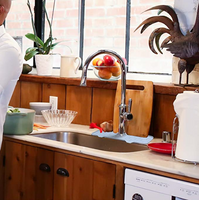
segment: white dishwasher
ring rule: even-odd
[[[124,200],[199,200],[199,185],[187,182],[174,179],[161,176],[135,170],[129,169],[125,169],[125,196]]]

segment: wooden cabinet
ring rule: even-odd
[[[51,151],[43,149],[38,148],[37,150],[36,169],[36,188],[35,186],[36,199],[34,200],[40,200],[38,199],[45,200],[52,200],[53,198],[53,180],[54,162],[54,157],[53,159],[54,154],[53,151]]]
[[[85,158],[82,158],[77,156],[73,156],[61,153],[55,153],[54,176],[54,200],[78,200],[82,199],[91,200],[104,200],[106,199],[111,200],[115,198],[113,194],[115,185],[115,178],[116,170],[115,165],[107,163],[97,161]],[[63,170],[63,173],[58,173],[59,170]]]
[[[3,175],[4,185],[3,192],[4,190],[4,198],[1,196],[1,200],[55,200],[78,200],[82,199],[89,200],[110,200],[115,199],[114,195],[116,179],[116,166],[113,164],[103,162],[87,158],[83,158],[78,156],[61,153],[45,149],[9,141],[5,141],[5,171]]]
[[[5,147],[5,158],[6,158],[5,162],[5,166],[4,185],[4,200],[12,200],[10,199],[20,200],[22,199],[24,194],[23,191],[24,187],[23,180],[23,171],[25,166],[24,165],[24,145],[10,142],[6,142]]]
[[[48,150],[37,148],[30,146],[8,141],[5,141],[5,162],[4,185],[4,200],[35,200],[39,199],[48,200],[52,200],[53,192],[53,152]],[[48,169],[49,166],[50,172]]]

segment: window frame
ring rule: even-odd
[[[35,24],[38,36],[43,40],[44,40],[45,26],[45,14],[42,4],[43,0],[39,0],[41,1],[35,0]],[[79,0],[79,56],[83,61],[84,47],[84,40],[85,14],[85,1],[87,0]],[[125,41],[125,57],[127,61],[127,63],[129,63],[130,43],[130,35],[131,11],[131,0],[126,0],[126,14]],[[172,74],[168,73],[157,73],[130,71],[129,70],[128,65],[127,68],[127,72],[131,74],[143,74],[148,75],[146,74],[153,75],[164,75],[169,76]],[[82,69],[82,64],[84,63],[81,63],[80,69]],[[47,1],[45,0],[44,0],[45,3]],[[36,65],[34,64],[33,64],[34,66]]]
[[[35,15],[34,14],[35,20],[34,18],[35,22],[35,26],[37,33],[38,37],[43,41],[44,41],[45,25],[45,14],[44,9],[42,3],[43,5],[43,0],[37,1],[39,0],[35,0],[35,5],[34,9]],[[44,0],[44,3],[46,3],[46,0]]]

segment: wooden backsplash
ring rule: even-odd
[[[94,79],[87,79],[87,87],[79,87],[80,79],[71,79],[49,76],[51,77],[45,77],[34,75],[21,75],[14,92],[10,104],[11,106],[18,107],[29,108],[29,102],[41,101],[48,102],[49,100],[49,96],[58,96],[58,109],[65,109],[74,110],[78,112],[78,114],[73,123],[87,125],[91,122],[95,122],[99,124],[105,121],[113,119],[113,111],[114,101],[117,83],[116,81],[111,82],[106,80],[106,82]],[[154,84],[154,92],[153,111],[150,132],[154,137],[161,137],[163,131],[172,131],[172,125],[175,114],[173,107],[173,103],[175,99],[177,94],[182,92],[185,90],[194,90],[197,88],[188,88],[178,87],[171,84]]]

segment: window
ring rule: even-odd
[[[131,16],[130,42],[129,61],[129,71],[137,72],[154,73],[158,73],[171,74],[172,66],[172,54],[164,49],[163,51],[162,49],[163,54],[160,54],[157,49],[155,45],[154,46],[158,54],[154,54],[150,49],[148,43],[149,37],[153,30],[154,30],[159,27],[164,27],[164,25],[160,23],[157,23],[150,26],[141,34],[139,28],[135,33],[134,31],[138,26],[143,21],[149,17],[156,16],[157,16],[158,10],[145,12],[143,13],[146,9],[150,8],[157,5],[169,5],[173,6],[173,0],[169,0],[165,3],[166,2],[162,0],[150,1],[144,1],[144,0],[139,3],[136,1],[132,1]],[[164,37],[164,35],[162,35],[162,39],[168,36],[166,33]],[[163,11],[162,15],[166,15],[165,11],[164,13]]]
[[[69,54],[71,50],[73,52],[72,53],[77,55],[78,54],[79,46],[79,21],[78,23],[79,17],[79,4],[78,0],[56,0],[55,3],[55,9],[52,29],[53,27],[52,33],[53,31],[53,37],[57,38],[57,40],[61,43],[54,49],[54,53],[58,53],[62,55],[64,55]],[[52,11],[54,0],[46,0],[46,7],[49,14],[49,18],[51,19]],[[49,27],[46,21],[45,30],[45,36],[49,36]]]
[[[149,1],[143,0],[137,1],[125,0],[56,0],[56,4],[53,23],[53,36],[62,42],[56,47],[53,53],[58,53],[62,55],[67,55],[70,51],[69,46],[72,50],[73,54],[80,54],[84,60],[92,53],[100,49],[111,49],[119,53],[123,57],[127,57],[129,63],[128,72],[155,73],[171,74],[172,62],[172,55],[164,50],[163,49],[163,54],[156,55],[151,52],[148,46],[148,39],[151,32],[157,27],[161,27],[163,24],[155,24],[151,26],[142,34],[140,34],[140,29],[134,32],[135,28],[145,19],[152,16],[157,15],[157,11],[142,13],[145,10],[153,6],[162,4],[173,5],[173,0],[167,0],[166,4],[164,0]],[[30,16],[25,0],[12,1],[12,7],[6,21],[6,27],[8,32],[13,36],[23,36],[23,53],[29,46],[33,45],[29,40],[24,37],[25,34],[32,31]],[[51,17],[53,4],[54,0],[46,0],[46,6],[51,19]],[[48,36],[49,32],[48,24],[45,24],[45,36]],[[30,0],[33,7],[35,0]]]
[[[164,26],[161,23],[152,25],[142,34],[140,34],[140,29],[135,32],[134,31],[139,24],[145,19],[153,15],[157,15],[158,10],[151,12],[153,11],[140,14],[145,10],[153,6],[158,5],[165,4],[165,1],[161,0],[153,1],[143,1],[119,0],[94,0],[85,0],[84,34],[84,49],[83,53],[84,59],[92,53],[100,49],[111,49],[119,53],[122,57],[126,57],[129,62],[128,72],[134,72],[164,74],[171,74],[172,62],[172,56],[168,51],[163,50],[163,54],[159,54],[157,55],[151,52],[148,45],[148,41],[150,34],[155,28]],[[173,5],[173,0],[171,0],[166,3],[168,5]],[[129,34],[130,38],[127,38]],[[163,35],[162,39],[165,37]]]
[[[85,29],[84,36],[84,59],[90,55],[100,49],[110,49],[119,53],[123,57],[125,57],[125,31],[126,21],[125,23],[126,15],[126,0],[117,0],[119,1],[112,0],[106,1],[108,0],[85,0],[85,14],[84,31]]]

